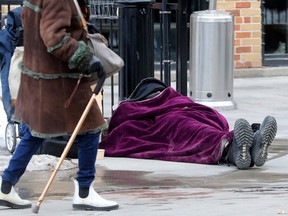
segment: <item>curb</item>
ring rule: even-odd
[[[281,76],[288,76],[288,67],[264,67],[260,68],[234,69],[234,78],[245,78],[258,77],[262,77]]]

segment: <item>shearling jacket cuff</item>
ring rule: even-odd
[[[77,69],[83,72],[89,69],[89,63],[93,55],[93,54],[89,47],[82,41],[80,41],[79,44],[78,48],[74,54],[73,54],[69,60],[68,65],[70,69]]]

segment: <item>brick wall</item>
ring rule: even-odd
[[[243,0],[217,0],[217,10],[225,10],[234,14],[235,24],[234,31],[235,29],[234,53],[234,64],[235,68],[253,68],[262,67],[262,45],[261,6],[261,0],[249,0],[251,1]]]

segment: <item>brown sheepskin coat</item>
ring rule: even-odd
[[[87,78],[83,78],[69,106],[65,109],[65,104],[74,89],[80,74],[87,69],[92,56],[91,52],[84,42],[86,33],[83,29],[75,6],[72,0],[30,0],[24,2],[24,7],[22,11],[22,21],[24,28],[24,55],[22,67],[21,81],[14,115],[13,119],[18,122],[27,124],[30,127],[32,135],[39,137],[46,138],[71,134],[80,118],[92,95],[90,84]],[[105,122],[97,103],[95,103],[88,115],[81,129],[80,133],[89,132],[95,132],[101,130],[104,126]]]

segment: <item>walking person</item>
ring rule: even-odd
[[[15,208],[31,208],[31,202],[20,198],[14,187],[24,173],[29,162],[33,155],[46,138],[57,137],[67,135],[71,135],[93,93],[90,87],[89,77],[93,73],[101,74],[103,70],[101,61],[93,55],[85,42],[86,33],[82,26],[77,10],[72,0],[25,0],[21,16],[24,29],[24,55],[22,65],[21,82],[17,99],[13,120],[26,126],[24,133],[9,164],[0,177],[0,205]],[[79,168],[76,179],[74,180],[75,190],[72,207],[76,210],[112,210],[118,208],[118,203],[104,199],[97,194],[93,187],[96,170],[95,165],[99,141],[100,131],[105,127],[105,121],[98,106],[95,102],[77,136]],[[78,1],[84,12],[89,12],[86,1]]]

